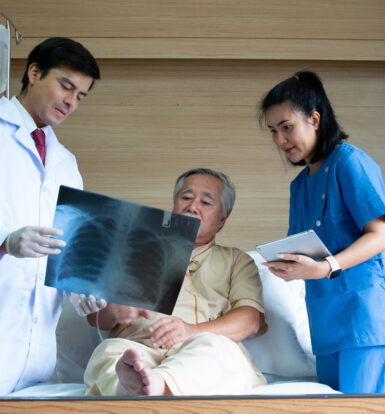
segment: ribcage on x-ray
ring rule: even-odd
[[[70,227],[67,231],[67,247],[63,256],[60,266],[59,278],[64,277],[81,277],[88,280],[93,281],[97,280],[98,276],[108,259],[112,245],[116,224],[113,219],[100,217],[92,219],[82,214],[73,219],[70,223]]]
[[[141,207],[105,203],[94,209],[84,206],[80,208],[64,204],[57,208],[57,225],[63,230],[67,244],[63,252],[52,261],[49,269],[61,283],[60,288],[80,293],[93,294],[98,298],[102,297],[109,301],[171,313],[176,296],[178,294],[187,264],[185,253],[189,248],[188,242],[172,234],[172,227],[168,226],[163,232],[160,227],[164,221],[163,212],[159,211],[149,215],[147,210]]]
[[[123,234],[121,240],[121,249],[120,256],[115,259],[121,261],[121,277],[115,277],[110,274],[109,282],[110,286],[120,283],[121,295],[123,296],[127,295],[134,299],[142,300],[145,298],[150,303],[155,304],[161,288],[166,258],[166,247],[161,238],[156,234],[150,230],[138,227],[130,230]]]
[[[127,217],[126,209],[114,209],[112,214],[103,215],[92,216],[79,209],[69,206],[62,206],[62,212],[68,218],[65,230],[67,246],[60,258],[57,275],[58,279],[79,278],[83,280],[82,284],[89,282],[96,283],[100,292],[118,292],[121,301],[126,302],[125,298],[129,297],[131,302],[146,300],[150,307],[155,304],[160,293],[166,258],[166,244],[162,238],[150,229],[140,226],[141,209]]]

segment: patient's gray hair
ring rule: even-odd
[[[224,185],[223,190],[221,196],[221,217],[229,216],[233,208],[235,200],[235,188],[229,177],[222,173],[211,169],[205,168],[196,168],[188,171],[179,176],[176,182],[173,195],[174,204],[175,204],[176,198],[183,185],[184,181],[188,176],[196,174],[210,175],[215,177],[221,180]]]

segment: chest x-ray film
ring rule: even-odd
[[[61,186],[57,203],[53,226],[62,230],[64,234],[60,238],[67,242],[60,255],[50,255],[48,259],[45,285],[85,295],[93,294],[97,299],[103,298],[110,302],[143,308],[167,314],[171,314],[180,290],[190,258],[200,223],[198,219],[143,205],[98,194]]]

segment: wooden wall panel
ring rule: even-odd
[[[33,45],[45,37],[56,36],[67,36],[77,38],[93,49],[99,58],[175,58],[298,59],[369,60],[385,60],[385,2],[381,0],[268,0],[177,0],[68,0],[64,2],[53,2],[49,0],[2,0],[0,7],[12,19],[25,38],[19,47],[13,49],[13,57],[24,58]]]
[[[27,37],[44,37],[62,35],[66,36],[99,38],[129,37],[156,38],[161,37],[184,38],[248,38],[337,39],[372,39],[385,40],[385,30],[384,25],[385,3],[381,0],[290,0],[286,1],[276,0],[153,0],[69,0],[63,2],[52,2],[52,0],[2,0],[1,7],[22,29]]]
[[[385,146],[383,142],[385,94],[385,64],[381,62],[323,62],[215,60],[100,60],[102,79],[70,118],[56,129],[58,136],[67,147],[76,154],[84,180],[86,189],[129,200],[168,209],[172,206],[171,194],[176,177],[186,169],[203,166],[221,170],[230,175],[237,188],[237,199],[235,208],[223,231],[218,236],[218,241],[228,245],[236,245],[245,250],[252,250],[255,243],[283,236],[287,229],[289,182],[300,170],[287,165],[280,157],[267,132],[260,129],[255,108],[265,92],[277,82],[298,70],[304,68],[315,70],[322,76],[338,117],[350,136],[350,142],[358,145],[375,158],[384,170],[385,166]],[[24,62],[18,59],[13,65],[12,90],[17,92]]]
[[[385,61],[385,41],[357,40],[346,39],[340,40],[308,39],[247,39],[233,38],[229,39],[195,38],[101,38],[74,38],[92,51],[95,57],[103,59],[211,59],[292,60],[365,61]],[[13,58],[25,58],[33,47],[46,38],[25,38],[21,44],[12,48],[11,53]]]

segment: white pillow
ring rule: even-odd
[[[64,295],[63,308],[56,330],[57,344],[57,362],[55,372],[50,382],[67,383],[83,383],[84,372],[90,357],[94,349],[101,341],[96,328],[89,325],[86,317],[80,317],[77,313],[66,295]],[[102,336],[107,336],[109,331],[101,331]]]
[[[315,365],[315,358],[312,353],[307,312],[305,302],[305,288],[303,280],[298,280],[287,282],[275,276],[264,266],[259,264],[265,260],[256,251],[248,252],[258,267],[262,283],[266,319],[269,326],[268,332],[260,337],[245,339],[243,343],[254,358],[255,365],[267,376],[282,378],[304,378],[316,376]]]

